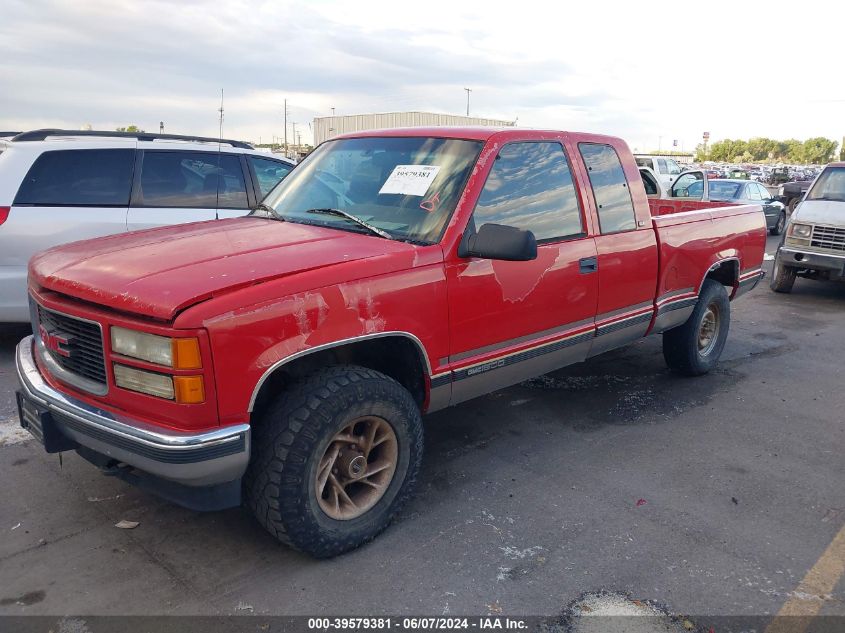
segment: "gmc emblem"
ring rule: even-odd
[[[43,325],[39,324],[39,334],[44,345],[48,350],[65,357],[70,357],[71,355],[70,351],[63,346],[68,345],[68,338],[60,333],[48,331]]]

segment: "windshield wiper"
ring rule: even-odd
[[[315,208],[306,210],[306,213],[321,214],[332,215],[345,218],[365,228],[374,234],[387,239],[394,240],[394,236],[386,231],[375,226],[343,210],[334,208]]]

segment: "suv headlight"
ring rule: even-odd
[[[806,239],[811,237],[812,231],[812,225],[796,223],[790,225],[789,235],[793,237],[802,238]]]
[[[202,367],[198,338],[171,338],[137,331],[113,325],[110,329],[112,351],[117,354],[176,369],[198,369]]]

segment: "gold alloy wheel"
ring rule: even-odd
[[[364,416],[354,420],[333,437],[320,461],[316,476],[316,496],[321,509],[330,517],[337,520],[349,520],[359,517],[374,506],[385,493],[394,476],[398,459],[398,443],[395,432],[387,421],[377,416]]]
[[[714,348],[718,337],[720,325],[720,312],[717,304],[711,304],[707,309],[703,316],[699,329],[698,338],[698,351],[701,356],[707,356]]]

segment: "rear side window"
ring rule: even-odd
[[[587,143],[580,143],[579,150],[588,170],[588,174],[598,211],[601,233],[606,234],[632,230],[636,228],[635,212],[627,182],[620,160],[614,149],[610,145]]]
[[[45,152],[38,157],[23,180],[14,202],[15,205],[58,206],[128,206],[131,189],[135,154],[135,149],[98,149],[94,150],[65,150]]]
[[[558,239],[583,233],[580,209],[568,161],[560,143],[539,142],[535,143],[516,143],[505,145],[499,153],[477,202],[473,217],[477,229],[488,223],[500,224],[532,231],[538,241]]]
[[[265,196],[292,170],[293,166],[279,161],[262,158],[252,155],[248,155],[247,158],[251,162],[257,178],[261,197]]]
[[[658,159],[657,161],[658,169],[659,173],[664,174],[665,174],[669,173],[669,169],[668,169],[666,160],[664,159]]]
[[[762,200],[761,194],[757,187],[756,183],[750,183],[746,185],[746,198],[754,201],[758,201]]]
[[[248,204],[242,167],[238,155],[179,151],[145,151],[140,180],[139,206],[190,208],[219,208],[248,209]]]

